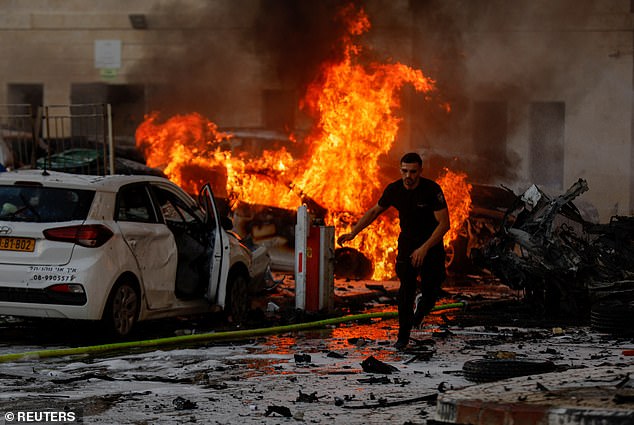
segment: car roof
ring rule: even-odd
[[[171,181],[163,177],[148,175],[110,175],[102,176],[74,174],[52,171],[47,171],[35,169],[21,169],[0,173],[0,184],[14,184],[18,182],[42,183],[45,186],[95,190],[116,192],[122,186],[130,183],[141,182],[158,182],[171,183]]]

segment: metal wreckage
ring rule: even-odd
[[[506,212],[497,231],[489,241],[480,248],[472,251],[471,256],[474,263],[487,269],[512,289],[523,291],[524,298],[536,307],[536,312],[545,316],[566,316],[578,318],[591,318],[592,325],[625,331],[631,327],[630,321],[634,310],[634,217],[614,216],[607,224],[596,224],[586,221],[572,201],[588,189],[587,181],[580,179],[562,195],[552,198],[534,184],[524,192]]]

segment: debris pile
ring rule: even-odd
[[[521,195],[506,213],[499,231],[481,249],[472,251],[472,257],[475,263],[489,270],[511,288],[523,291],[525,297],[544,315],[573,315],[578,318],[589,317],[591,304],[610,298],[618,297],[634,298],[634,217],[615,216],[606,224],[594,224],[586,221],[572,201],[588,189],[587,181],[580,179],[562,195],[552,198],[534,184]]]

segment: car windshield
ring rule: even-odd
[[[77,220],[82,220],[86,218],[95,193],[94,191],[76,189],[43,187],[39,186],[0,185],[0,220],[9,221],[54,222]]]

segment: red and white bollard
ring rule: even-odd
[[[334,262],[335,258],[334,231],[334,226],[313,225],[306,206],[299,206],[297,214],[297,224],[295,230],[295,288],[296,308],[309,312],[328,311],[333,308],[334,294]]]

